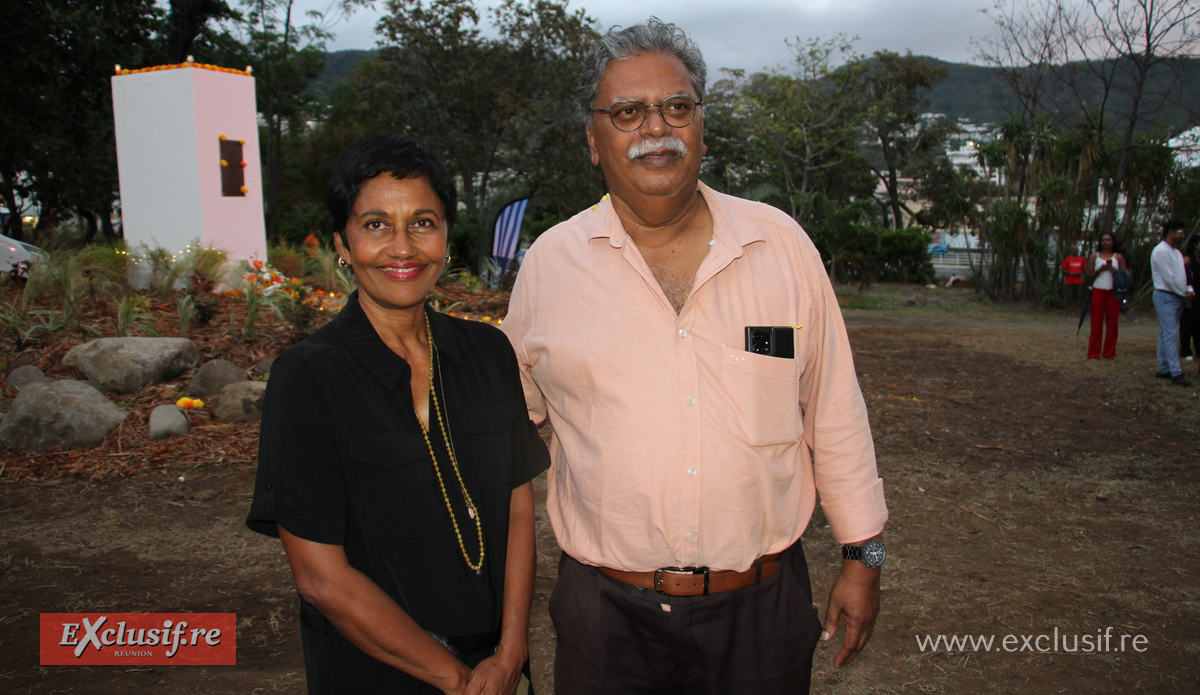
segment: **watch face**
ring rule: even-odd
[[[860,547],[860,560],[867,566],[871,568],[878,568],[882,566],[886,557],[886,552],[884,542],[877,540],[871,540],[863,543]]]

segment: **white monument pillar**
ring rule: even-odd
[[[130,251],[143,245],[149,249],[162,248],[178,255],[193,241],[225,251],[231,261],[267,259],[254,78],[246,71],[188,62],[136,70],[117,70],[112,85],[123,230]]]

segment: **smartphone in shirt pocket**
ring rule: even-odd
[[[787,359],[795,359],[795,326],[746,326],[745,331],[745,351],[752,353]]]

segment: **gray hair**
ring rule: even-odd
[[[664,22],[652,16],[647,22],[619,30],[616,26],[598,41],[584,58],[578,86],[578,103],[582,116],[589,127],[594,124],[592,110],[599,91],[599,84],[610,63],[646,53],[662,53],[676,57],[682,61],[689,73],[692,85],[699,101],[703,101],[706,78],[706,66],[698,46],[684,31],[673,24]]]

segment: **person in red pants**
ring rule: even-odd
[[[1115,252],[1116,243],[1112,234],[1106,233],[1101,236],[1097,246],[1097,251],[1089,256],[1086,266],[1088,277],[1092,284],[1090,311],[1091,315],[1091,328],[1089,337],[1087,359],[1112,359],[1116,357],[1116,346],[1118,335],[1118,318],[1120,311],[1120,306],[1114,292],[1113,282],[1115,271],[1126,268],[1123,257]]]

